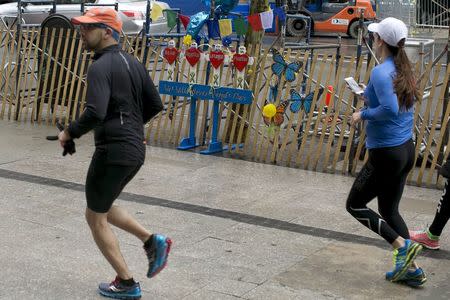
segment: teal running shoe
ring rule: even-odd
[[[414,287],[419,287],[423,285],[427,280],[426,276],[422,268],[417,268],[416,270],[412,271],[413,270],[408,270],[405,275],[396,281],[394,282],[399,283],[403,283],[409,286]],[[386,280],[391,281],[394,275],[394,271],[388,271],[390,272],[386,272]]]
[[[163,270],[167,264],[168,255],[170,251],[172,242],[171,239],[159,234],[153,234],[151,243],[148,247],[144,244],[144,249],[146,253],[148,259],[149,265],[147,276],[149,278],[156,276],[159,272]]]
[[[397,281],[401,278],[407,273],[408,269],[417,256],[422,250],[422,245],[415,243],[406,238],[404,247],[400,248],[394,250],[393,255],[393,262],[394,266],[393,275],[391,281],[393,282]]]
[[[110,298],[128,300],[135,300],[141,298],[141,289],[139,283],[137,282],[131,286],[126,286],[122,284],[120,278],[116,276],[115,280],[110,283],[101,283],[98,288],[98,291],[102,296]]]

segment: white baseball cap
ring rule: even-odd
[[[369,31],[377,33],[381,39],[391,46],[398,47],[398,43],[403,39],[406,39],[408,35],[408,29],[404,22],[395,18],[389,17],[384,19],[379,23],[373,23],[369,24],[368,29]]]

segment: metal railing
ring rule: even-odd
[[[416,25],[420,27],[443,28],[448,28],[450,23],[450,0],[416,0],[417,3],[416,8]]]

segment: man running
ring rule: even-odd
[[[85,49],[95,51],[94,61],[89,68],[87,76],[87,84],[86,107],[79,119],[70,123],[68,127],[58,135],[62,147],[67,142],[94,130],[95,149],[86,179],[86,197],[87,201],[86,218],[97,246],[116,272],[116,278],[110,283],[100,283],[98,293],[107,297],[125,299],[139,299],[141,295],[140,285],[134,279],[120,251],[118,241],[111,228],[111,224],[136,236],[142,241],[148,260],[148,278],[153,277],[166,266],[171,240],[163,235],[150,233],[123,209],[113,204],[125,186],[136,174],[144,162],[145,157],[144,132],[143,125],[163,109],[160,97],[144,66],[131,56],[121,50],[119,44],[119,34],[122,29],[122,23],[116,11],[109,8],[92,8],[83,16],[72,18],[73,23],[80,26],[81,36]]]

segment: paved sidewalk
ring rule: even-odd
[[[450,230],[444,231],[441,251],[426,251],[418,260],[428,274],[429,281],[423,289],[414,289],[384,281],[384,272],[391,268],[391,253],[388,246],[377,236],[361,225],[346,212],[344,203],[354,178],[202,155],[148,146],[146,163],[117,202],[151,230],[169,235],[174,241],[168,268],[152,280],[144,278],[146,260],[139,240],[116,229],[125,258],[144,290],[144,299],[450,299]],[[45,141],[44,137],[57,131],[52,127],[24,125],[0,120],[0,264],[2,271],[0,299],[104,299],[96,294],[97,282],[113,279],[114,273],[95,246],[84,220],[84,180],[93,149],[92,135],[77,142],[77,153],[71,157],[62,157],[56,142]],[[407,186],[401,205],[402,214],[410,227],[422,227],[431,222],[441,191]]]

